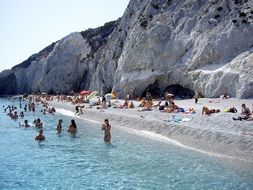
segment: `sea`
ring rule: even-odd
[[[112,126],[112,140],[110,145],[103,142],[103,131],[101,131],[101,123],[94,122],[70,115],[70,111],[62,109],[53,115],[48,113],[45,116],[41,111],[42,107],[37,104],[35,112],[24,112],[24,118],[20,118],[15,121],[10,118],[4,108],[9,105],[13,105],[17,107],[18,112],[23,111],[26,101],[21,102],[22,109],[20,108],[19,100],[1,98],[0,101],[0,190],[11,189],[29,190],[40,189],[93,190],[164,190],[253,190],[253,164],[246,161],[237,160],[191,149],[180,146],[176,143],[161,136],[146,132],[130,129],[120,126]],[[44,133],[46,140],[41,142],[36,142],[34,139],[38,131],[32,122],[39,117],[43,123]],[[75,119],[78,130],[77,134],[74,136],[66,132],[66,130],[70,124],[71,119]],[[64,130],[61,134],[57,134],[56,127],[59,119],[63,119],[63,126]],[[25,118],[29,123],[31,128],[23,128],[18,125],[24,123]]]

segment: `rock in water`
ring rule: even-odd
[[[138,97],[148,90],[162,93],[171,86],[181,86],[187,89],[197,91],[207,97],[218,97],[223,94],[229,94],[233,97],[244,98],[253,97],[253,2],[244,0],[240,1],[230,0],[139,0],[131,0],[122,17],[116,21],[108,23],[101,27],[94,29],[89,29],[80,33],[73,33],[53,44],[12,69],[8,76],[2,72],[0,76],[0,89],[6,89],[2,82],[8,80],[12,81],[13,92],[1,90],[0,94],[7,93],[42,92],[60,92],[67,93],[73,90],[77,91],[83,89],[97,90],[102,93],[114,91],[122,97],[128,93]]]

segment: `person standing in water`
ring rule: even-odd
[[[71,120],[71,124],[68,129],[67,132],[69,132],[71,134],[76,134],[77,132],[77,127],[75,121],[76,120]]]
[[[20,127],[22,127],[27,128],[31,126],[28,124],[28,120],[24,120],[24,124],[21,125],[19,122]]]
[[[77,106],[75,106],[75,110],[76,110],[75,114],[76,116],[79,112],[79,107]]]
[[[58,134],[62,132],[63,128],[62,130],[62,119],[60,119],[57,125],[57,128],[56,129]]]
[[[39,118],[36,120],[35,121],[35,127],[41,129],[43,128],[43,124]]]
[[[109,121],[110,120],[106,119],[104,120],[104,124],[102,124],[102,129],[100,130],[104,130],[104,142],[110,144],[111,138],[111,134],[110,129],[111,131],[111,124],[110,126]]]
[[[35,138],[36,141],[42,141],[46,139],[44,135],[43,134],[43,130],[41,129],[40,128],[39,133]]]

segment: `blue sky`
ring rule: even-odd
[[[60,39],[72,32],[79,31],[100,26],[107,22],[114,20],[122,16],[130,0],[0,0],[0,28],[1,26],[0,35],[0,71],[11,68],[15,65],[20,63],[25,60],[31,55],[38,52],[51,43]]]

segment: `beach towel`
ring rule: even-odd
[[[189,121],[193,118],[183,118],[182,121],[185,122]]]
[[[184,108],[180,108],[179,107],[178,112],[185,112]]]
[[[225,108],[224,112],[237,113],[237,109],[233,107],[234,108],[226,109]]]
[[[182,116],[178,116],[172,115],[171,119],[170,117],[168,121],[169,122],[173,122],[180,123],[178,122],[182,121]]]
[[[207,102],[212,103],[220,103],[220,101],[210,100]]]

